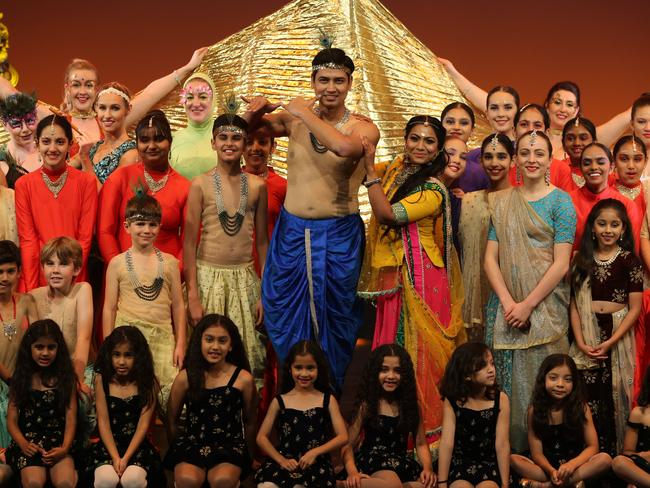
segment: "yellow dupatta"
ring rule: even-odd
[[[425,184],[441,194],[441,208],[425,218],[402,227],[389,227],[378,224],[373,215],[368,228],[366,250],[359,288],[361,296],[368,298],[394,293],[401,290],[404,333],[404,346],[413,360],[424,428],[429,438],[436,439],[431,446],[435,450],[442,423],[442,402],[438,390],[438,386],[450,357],[456,346],[466,341],[466,337],[462,322],[462,307],[464,296],[459,260],[452,243],[451,218],[448,192],[444,185],[434,177]],[[421,245],[434,266],[445,269],[450,293],[450,324],[445,327],[418,293],[411,282],[405,260],[405,239],[401,238],[406,226],[416,226],[420,234],[425,225],[433,225],[433,243],[420,239]],[[399,156],[385,168],[382,179],[382,188],[389,198],[394,194],[393,182],[403,167],[403,157]]]

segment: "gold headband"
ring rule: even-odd
[[[126,223],[131,223],[137,221],[143,221],[161,223],[161,217],[157,215],[146,213],[138,213],[125,218]]]
[[[216,132],[218,134],[222,132],[230,132],[239,134],[243,134],[245,132],[242,128],[232,125],[225,125],[217,127]]]
[[[342,70],[346,72],[349,76],[351,74],[351,70],[347,67],[343,65],[332,62],[327,62],[329,63],[325,63],[312,66],[312,72],[316,72],[321,69],[333,69]]]

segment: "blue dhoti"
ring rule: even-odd
[[[351,358],[362,317],[362,309],[356,293],[364,249],[364,225],[358,214],[338,218],[309,220],[292,215],[283,208],[275,227],[266,262],[262,283],[262,293],[266,330],[280,360],[284,360],[289,350],[296,342],[306,339],[316,340],[325,352],[332,372],[334,385],[339,391],[343,383],[345,371]]]

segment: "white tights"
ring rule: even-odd
[[[138,466],[131,465],[126,468],[120,479],[112,465],[103,465],[95,469],[95,477],[94,488],[116,488],[119,482],[123,488],[146,488],[147,484],[146,478],[147,474],[145,470]]]
[[[257,485],[257,488],[280,488],[275,483],[269,482],[262,482]],[[292,487],[294,488],[304,488],[304,485],[300,484],[297,484]]]

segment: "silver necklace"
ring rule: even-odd
[[[406,161],[404,166],[395,177],[389,188],[387,194],[391,195],[393,190],[395,190],[402,186],[408,178],[423,168],[421,165],[413,165],[408,163],[410,162]]]
[[[57,199],[59,194],[63,188],[67,180],[68,172],[67,167],[63,174],[53,183],[50,177],[43,171],[41,171],[41,175],[44,182],[47,187],[52,193],[55,199]]]
[[[169,176],[169,169],[163,178],[159,181],[155,181],[152,176],[148,173],[146,169],[144,169],[144,177],[148,187],[153,194],[157,193],[159,191],[164,188],[168,180]]]
[[[215,168],[213,173],[215,197],[218,217],[222,227],[225,233],[230,236],[235,236],[241,229],[245,216],[248,200],[248,180],[244,172],[240,173],[240,194],[239,207],[233,216],[229,215],[225,207],[222,190],[221,177]]]
[[[13,317],[11,321],[5,321],[0,313],[0,320],[3,326],[3,332],[10,342],[14,338],[17,333],[16,320],[16,300],[14,295],[12,293]]]
[[[318,140],[310,130],[309,132],[310,140],[313,148],[317,153],[322,154],[328,151],[328,148],[322,144]],[[350,110],[346,109],[341,119],[335,124],[334,128],[340,131],[343,125],[347,123],[350,117]],[[320,116],[320,110],[318,107],[314,109],[314,113],[318,116]]]
[[[125,254],[126,265],[130,283],[131,283],[137,296],[143,300],[150,301],[157,299],[160,294],[164,281],[164,260],[161,252],[158,248],[154,248],[158,261],[158,267],[156,277],[150,285],[143,285],[139,280],[135,271],[133,263],[132,253],[131,249],[127,250]]]
[[[619,245],[616,251],[613,256],[606,260],[601,260],[597,258],[594,253],[594,260],[597,265],[602,266],[608,266],[612,264],[621,253],[622,249]]]

